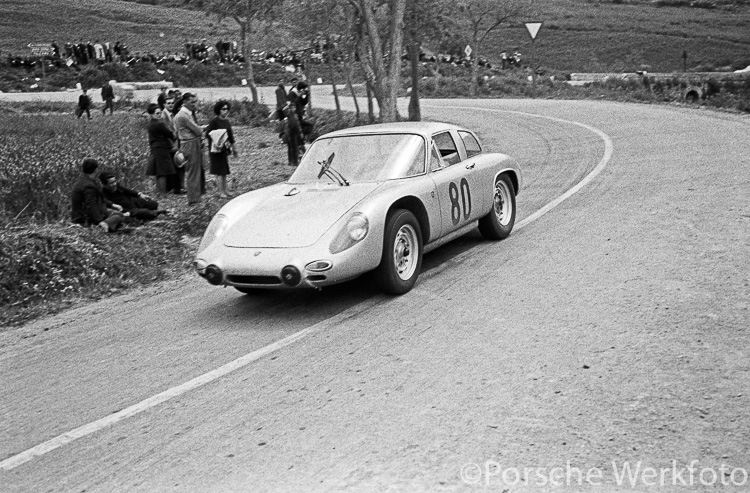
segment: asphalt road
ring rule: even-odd
[[[518,198],[518,227],[507,241],[489,244],[474,233],[427,255],[424,274],[413,291],[397,299],[377,294],[366,277],[325,291],[244,296],[190,277],[76,309],[1,335],[0,488],[4,491],[535,491],[682,491],[688,463],[717,474],[714,486],[726,491],[750,490],[750,403],[749,312],[750,208],[748,119],[680,108],[587,101],[423,101],[426,118],[452,121],[477,130],[488,147],[518,157],[527,185]],[[695,473],[685,489],[704,491],[712,475]],[[617,475],[622,467],[641,467],[632,484]],[[671,468],[655,482],[642,468]],[[323,94],[312,101],[320,106],[331,104]]]

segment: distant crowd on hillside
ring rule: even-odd
[[[67,42],[61,45],[54,41],[50,43],[51,53],[45,56],[7,53],[0,57],[0,62],[10,67],[30,70],[40,66],[43,60],[47,67],[69,67],[77,69],[90,65],[102,65],[106,63],[119,63],[129,66],[145,63],[152,64],[160,67],[173,64],[184,65],[191,63],[242,64],[246,61],[237,42],[220,39],[212,45],[205,39],[198,41],[185,40],[183,50],[171,52],[133,51],[123,42],[95,41],[86,41],[82,39],[77,42]],[[322,64],[332,60],[337,63],[342,61],[342,55],[335,45],[316,39],[308,48],[300,49],[250,50],[249,59],[255,63],[280,64],[292,72],[304,71],[305,63]],[[470,62],[469,56],[453,54],[433,53],[422,51],[420,55],[420,61],[468,66]],[[521,53],[508,54],[504,52],[499,55],[502,69],[521,65]],[[484,57],[480,57],[477,65],[491,69],[491,63]]]

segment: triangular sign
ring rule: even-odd
[[[532,39],[533,41],[537,35],[538,32],[542,25],[542,22],[528,22],[530,23],[525,23],[525,25]]]

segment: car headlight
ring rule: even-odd
[[[223,214],[217,214],[211,221],[205,232],[197,252],[198,254],[210,245],[227,230],[228,222],[228,218]]]
[[[361,213],[354,213],[347,221],[344,226],[331,243],[329,250],[332,255],[343,251],[351,247],[365,238],[369,231],[369,222],[366,216]]]

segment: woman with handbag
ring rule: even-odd
[[[165,123],[162,117],[162,111],[157,104],[153,103],[148,106],[146,111],[150,118],[147,127],[151,157],[146,172],[148,176],[156,176],[156,180],[157,190],[162,193],[166,193],[167,189],[168,177],[176,175],[176,170],[173,159],[173,143],[176,138],[175,134]]]
[[[216,116],[209,123],[205,131],[208,139],[209,149],[210,173],[216,175],[218,179],[218,189],[221,198],[229,198],[230,196],[227,190],[226,178],[229,173],[228,156],[232,153],[236,158],[237,154],[235,145],[235,141],[231,125],[228,119],[229,112],[231,107],[229,102],[221,100],[215,104],[213,109]]]

